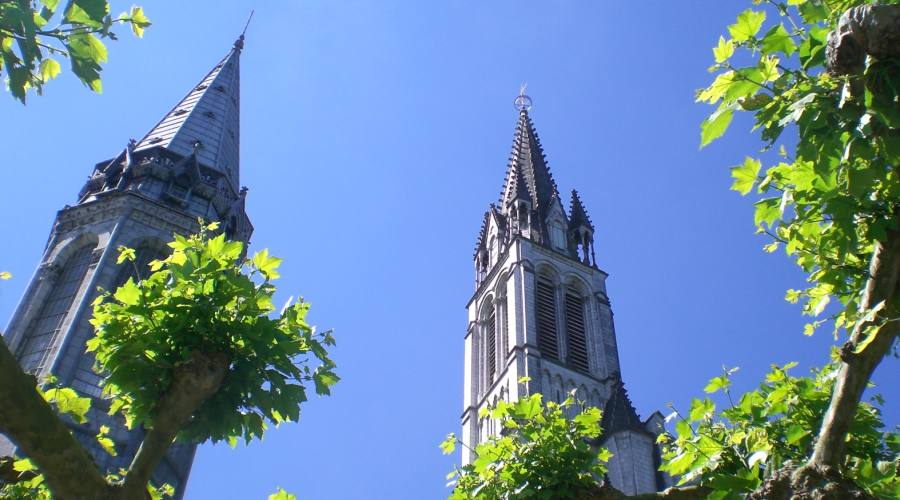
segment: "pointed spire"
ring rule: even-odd
[[[514,189],[511,190],[514,194],[513,198],[509,201],[521,200],[525,200],[532,203],[532,197],[528,189],[527,181],[523,173],[523,169],[516,168],[513,175]]]
[[[618,377],[613,383],[611,396],[604,406],[603,417],[601,423],[604,436],[610,436],[620,431],[627,430],[633,430],[646,431],[624,387],[624,382]]]
[[[504,187],[499,204],[504,207],[517,196],[524,195],[526,190],[534,208],[542,213],[549,208],[553,195],[557,193],[557,187],[548,168],[541,144],[528,113],[531,106],[531,99],[522,93],[516,98],[516,104],[519,109],[519,116],[515,132],[515,137]]]
[[[577,190],[573,189],[571,194],[570,211],[570,219],[569,226],[571,230],[582,225],[585,226],[593,231],[593,227],[590,219],[577,192]]]
[[[184,157],[195,155],[198,163],[225,176],[234,192],[238,193],[239,179],[239,144],[240,80],[239,61],[244,39],[243,33],[222,61],[217,65],[155,126],[137,144],[135,151],[161,148]]]

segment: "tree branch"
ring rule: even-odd
[[[895,304],[898,281],[900,277],[900,232],[892,229],[884,242],[877,241],[870,261],[869,278],[860,305],[860,312],[866,312],[884,301],[884,306],[868,320],[856,325],[848,342],[842,350],[842,360],[829,408],[825,414],[816,444],[807,466],[816,468],[831,467],[839,470],[844,458],[845,440],[860,400],[874,370],[891,348],[900,330],[900,324],[895,320],[899,312]],[[859,353],[855,352],[867,336],[869,327],[879,327],[873,338]]]
[[[46,483],[56,499],[106,498],[109,486],[90,456],[49,404],[37,391],[35,378],[23,371],[5,343],[0,339],[0,428],[0,432],[8,437],[44,474]]]
[[[626,495],[613,487],[608,482],[603,485],[576,498],[579,500],[701,500],[706,499],[711,492],[708,488],[697,486],[688,486],[680,488],[672,487],[660,492],[648,493],[633,495]]]
[[[227,374],[230,362],[227,356],[221,353],[208,354],[194,351],[190,360],[176,368],[170,387],[157,406],[152,427],[146,435],[123,481],[121,498],[140,498],[144,493],[153,472],[172,444],[177,434],[188,421],[193,413],[210,397],[219,390]]]

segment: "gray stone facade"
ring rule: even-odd
[[[500,200],[486,211],[475,252],[475,292],[468,304],[468,330],[465,337],[464,401],[462,417],[463,464],[473,459],[470,449],[485,438],[498,432],[498,423],[478,416],[482,409],[501,400],[511,401],[538,392],[547,400],[562,401],[573,390],[577,399],[604,410],[603,434],[598,442],[615,453],[609,465],[610,482],[627,495],[662,490],[668,480],[657,472],[659,450],[654,442],[663,425],[658,412],[645,421],[640,421],[625,392],[621,379],[613,316],[606,287],[607,274],[596,265],[593,246],[593,226],[576,192],[572,192],[569,211],[564,208],[527,110],[531,100],[523,95],[517,99],[520,109],[513,148]],[[528,382],[517,382],[527,376]]]
[[[49,375],[93,399],[88,424],[69,422],[76,436],[84,443],[101,469],[113,472],[129,466],[143,438],[142,429],[127,429],[122,418],[107,416],[108,402],[101,397],[102,376],[93,371],[93,355],[85,352],[85,343],[94,333],[90,324],[91,304],[100,289],[113,290],[135,274],[132,268],[116,265],[117,248],[123,245],[136,249],[140,272],[147,272],[147,262],[165,256],[173,233],[188,234],[199,229],[198,220],[219,221],[230,238],[248,242],[253,228],[244,210],[245,189],[238,189],[239,97],[239,59],[243,41],[241,37],[225,58],[140,141],[133,141],[115,158],[97,164],[78,196],[78,203],[59,210],[41,261],[3,336],[24,369],[42,378]],[[176,488],[176,498],[183,497],[196,446],[175,444],[157,469],[152,480],[157,484],[168,483]],[[101,425],[108,426],[118,454],[113,458],[94,441]],[[0,436],[0,457],[15,454],[14,445]]]

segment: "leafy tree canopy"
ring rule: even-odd
[[[216,234],[218,223],[201,226],[200,234],[184,237],[176,234],[169,257],[149,263],[149,270],[134,269],[139,280],[130,279],[116,291],[103,293],[95,301],[92,321],[97,335],[88,342],[88,350],[96,354],[96,371],[104,375],[102,395],[110,400],[109,414],[123,416],[128,427],[141,426],[147,433],[129,469],[104,477],[56,411],[77,422],[85,422],[91,399],[80,397],[75,391],[46,380],[35,392],[33,377],[22,372],[4,343],[0,343],[0,399],[6,402],[0,409],[0,429],[27,457],[11,463],[11,474],[1,470],[7,483],[0,492],[0,497],[27,498],[53,495],[62,498],[142,498],[147,490],[154,498],[171,493],[171,488],[149,486],[150,475],[176,438],[189,442],[250,440],[262,437],[267,424],[297,421],[310,384],[317,393],[326,395],[339,379],[326,349],[335,343],[330,332],[318,333],[306,321],[309,303],[289,301],[277,314],[272,302],[280,260],[263,250],[245,259],[244,245]],[[108,453],[116,454],[108,430],[102,427],[95,439]],[[135,266],[135,250],[120,247],[119,264]]]
[[[592,445],[587,441],[599,438],[601,413],[597,408],[581,406],[571,394],[560,404],[550,401],[543,403],[541,394],[534,394],[514,402],[498,401],[495,406],[482,412],[481,418],[487,418],[499,423],[500,432],[478,444],[473,451],[474,459],[472,463],[458,468],[448,476],[455,486],[450,499],[487,499],[526,498],[543,499],[568,498],[596,489],[597,480],[607,472],[605,464],[612,455],[608,450]],[[458,440],[453,433],[440,445],[445,454],[453,453]]]
[[[102,91],[100,72],[108,56],[103,39],[116,40],[116,35],[112,30],[115,24],[128,24],[137,37],[143,36],[144,29],[151,24],[141,7],[133,6],[130,10],[115,17],[110,15],[110,6],[108,0],[69,0],[65,2],[58,0],[0,0],[0,75],[5,76],[8,89],[15,98],[24,104],[28,90],[33,89],[40,95],[45,84],[59,75],[61,71],[60,58],[69,60],[71,70],[86,86],[98,93]]]

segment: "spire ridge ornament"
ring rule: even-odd
[[[527,83],[522,83],[520,86],[520,90],[519,94],[514,101],[516,108],[521,112],[526,112],[530,110],[533,104],[532,98],[525,93],[527,88]]]
[[[245,36],[247,30],[253,17],[255,11],[251,10],[250,14],[240,35],[234,44],[234,48],[239,51],[243,49]]]

